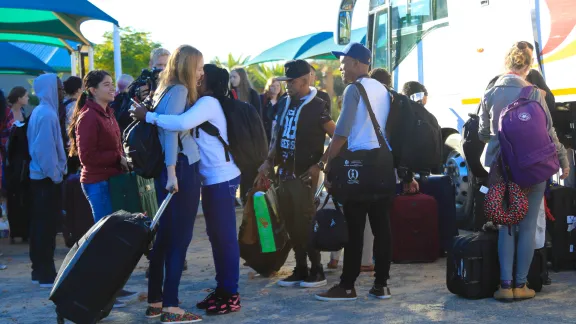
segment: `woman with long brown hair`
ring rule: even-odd
[[[148,289],[148,298],[149,306],[146,312],[147,318],[161,317],[162,323],[189,323],[201,320],[200,316],[187,312],[179,307],[178,290],[188,247],[192,239],[194,224],[199,205],[201,182],[199,170],[200,153],[196,142],[190,131],[171,131],[159,128],[159,136],[164,152],[166,169],[155,181],[159,205],[169,190],[178,191],[162,216],[155,242],[150,257],[150,267]],[[198,89],[204,74],[203,68],[204,64],[202,53],[192,46],[182,45],[169,58],[165,69],[161,72],[159,85],[154,95],[155,114],[161,115],[180,115],[190,108],[198,99]]]
[[[239,100],[250,104],[255,107],[260,116],[262,116],[262,109],[258,92],[254,90],[247,73],[245,69],[241,67],[236,67],[231,70],[230,75],[230,83],[231,87],[236,93]]]
[[[268,142],[270,142],[271,132],[277,109],[276,105],[283,93],[282,83],[274,77],[268,79],[264,91],[261,95],[262,111],[262,115],[261,115],[265,130],[268,138]]]

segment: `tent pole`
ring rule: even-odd
[[[89,71],[95,70],[94,69],[94,50],[92,46],[90,46],[88,50],[89,67]]]
[[[77,58],[76,53],[75,51],[71,51],[71,56],[70,54],[71,62],[71,76],[77,76]]]
[[[114,59],[115,77],[118,78],[120,77],[122,73],[121,58],[121,49],[120,30],[119,26],[115,25],[114,26],[113,34],[114,54]]]

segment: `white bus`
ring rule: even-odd
[[[446,145],[446,171],[452,178],[457,188],[456,204],[460,220],[468,214],[473,196],[469,184],[472,180],[460,147],[460,133],[469,113],[475,113],[486,86],[491,79],[504,71],[504,57],[508,49],[517,41],[527,41],[535,45],[537,55],[534,68],[539,69],[556,98],[557,103],[576,103],[576,0],[369,0],[367,43],[373,54],[373,68],[384,68],[392,72],[393,87],[400,90],[406,81],[418,81],[426,86],[429,93],[427,108],[435,115],[443,129],[443,134]],[[341,45],[349,44],[352,15],[357,0],[341,0],[335,41]]]

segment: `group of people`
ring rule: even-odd
[[[269,178],[279,182],[278,197],[281,215],[289,234],[295,254],[296,267],[291,275],[277,282],[281,287],[324,287],[327,283],[319,251],[309,246],[309,231],[315,211],[314,196],[322,172],[329,173],[333,160],[344,147],[350,151],[375,149],[381,145],[371,124],[366,105],[371,106],[379,125],[394,123],[391,112],[390,75],[383,69],[370,70],[372,52],[359,43],[352,43],[342,52],[335,52],[346,87],[343,97],[341,115],[337,122],[332,120],[330,96],[314,87],[314,68],[304,60],[288,61],[285,66],[285,75],[268,80],[264,94],[260,95],[251,88],[245,69],[239,68],[230,71],[205,62],[202,53],[192,46],[182,45],[173,54],[161,48],[152,52],[150,66],[162,69],[157,89],[146,92],[154,108],[153,113],[143,104],[135,102],[127,114],[132,118],[158,126],[166,166],[155,182],[158,202],[162,201],[168,192],[177,192],[163,215],[150,257],[147,318],[160,318],[163,323],[188,323],[202,320],[200,316],[180,308],[178,292],[188,246],[192,240],[195,218],[201,201],[215,264],[217,288],[195,306],[209,314],[227,314],[241,309],[238,287],[240,261],[235,212],[237,188],[242,185],[246,194],[256,179]],[[27,118],[22,111],[29,98],[25,88],[15,87],[8,96],[10,109],[0,113],[3,131],[25,130],[29,155],[30,232],[22,237],[30,239],[30,256],[32,263],[32,280],[42,287],[52,287],[56,274],[54,262],[55,238],[61,210],[61,185],[70,167],[69,157],[77,157],[80,166],[82,189],[90,204],[96,222],[113,212],[108,180],[128,169],[121,142],[121,118],[110,105],[126,90],[129,78],[122,77],[117,89],[109,72],[94,69],[81,80],[72,76],[64,83],[54,74],[44,74],[34,80],[34,90],[41,102]],[[389,215],[393,196],[369,201],[343,203],[349,235],[340,283],[315,297],[321,301],[357,300],[355,282],[361,271],[375,271],[375,281],[368,295],[380,299],[390,298],[391,233]],[[253,175],[242,174],[232,157],[227,159],[222,141],[198,127],[208,121],[218,129],[223,140],[229,143],[225,111],[235,100],[247,101],[260,115],[270,142],[268,157]],[[532,49],[527,42],[517,42],[510,50],[505,60],[507,73],[499,77],[482,101],[480,137],[488,143],[485,165],[490,166],[498,148],[498,122],[500,111],[517,98],[521,88],[530,84],[525,80],[532,64]],[[501,229],[499,249],[502,282],[495,299],[530,298],[536,294],[525,285],[533,251],[533,240],[537,216],[545,185],[540,183],[529,192],[529,213],[520,224],[515,283],[512,274],[515,253],[514,238],[508,236],[508,229]],[[403,92],[413,100],[426,105],[428,93],[424,86],[416,82],[405,84]],[[550,136],[555,142],[565,178],[568,171],[566,152],[558,141],[549,119]],[[418,192],[418,184],[411,175],[402,179],[405,191]],[[531,94],[547,110],[546,100],[539,90]],[[333,254],[327,268],[336,268],[340,254]],[[118,294],[118,302],[135,294],[124,290]],[[19,208],[8,198],[10,218]],[[367,103],[355,83],[360,83],[367,92]],[[326,134],[333,139],[325,151]],[[331,189],[330,179],[325,178],[325,187]]]

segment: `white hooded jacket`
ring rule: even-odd
[[[67,159],[63,145],[62,137],[58,115],[58,110],[59,104],[58,93],[57,74],[45,74],[38,77],[34,80],[34,90],[40,101],[40,103],[33,111],[28,123],[27,135],[31,159],[30,166],[30,178],[33,180],[42,180],[48,178],[57,184],[61,182],[66,172]]]

